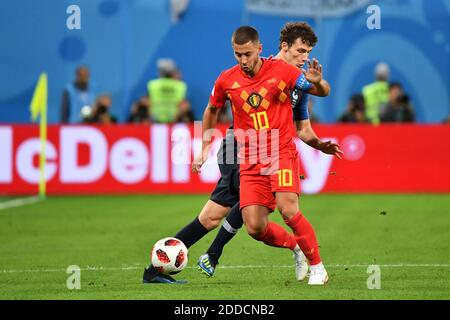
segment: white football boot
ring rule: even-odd
[[[304,280],[307,275],[309,267],[307,258],[304,254],[299,248],[295,248],[293,252],[294,252],[293,256],[295,261],[295,268],[296,278],[299,282],[300,281]]]
[[[310,274],[308,284],[311,285],[323,285],[327,283],[329,279],[327,272],[324,267],[322,263],[317,264],[319,265],[310,266]]]

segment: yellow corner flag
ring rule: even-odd
[[[47,94],[48,90],[47,83],[47,74],[43,72],[40,76],[34,92],[30,106],[30,110],[32,118],[32,121],[36,121],[39,114],[40,116],[40,146],[41,144],[39,163],[40,174],[39,179],[39,196],[44,199],[46,195],[46,184],[45,173],[46,153],[47,129]]]

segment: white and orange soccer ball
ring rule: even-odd
[[[167,237],[160,240],[156,242],[152,249],[151,258],[152,263],[155,268],[161,273],[171,275],[175,274],[181,271],[186,267],[188,260],[188,250],[182,241],[176,238],[171,237]]]

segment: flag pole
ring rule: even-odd
[[[41,148],[40,152],[39,171],[40,172],[39,179],[39,195],[43,200],[46,196],[46,180],[45,176],[46,154],[47,130],[47,110],[46,106],[40,113],[40,144]],[[45,101],[47,100],[45,96]]]
[[[39,197],[43,199],[46,195],[46,181],[45,176],[46,154],[47,128],[47,73],[42,73],[39,77],[39,79],[34,92],[31,103],[30,108],[32,119],[34,121],[40,116],[39,134],[40,138],[40,146],[39,169]]]

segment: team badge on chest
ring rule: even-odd
[[[247,103],[252,107],[255,109],[257,109],[260,105],[263,99],[261,95],[257,93],[252,93],[247,99]]]

